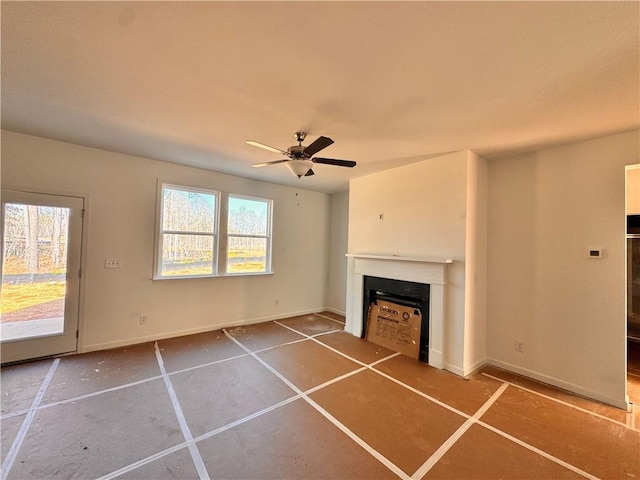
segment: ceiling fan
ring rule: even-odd
[[[306,137],[306,132],[297,132],[294,134],[298,145],[290,146],[286,151],[266,145],[256,141],[250,140],[245,141],[247,144],[267,150],[275,153],[279,153],[289,158],[251,165],[254,167],[262,167],[282,163],[286,163],[286,165],[293,174],[299,178],[303,176],[310,176],[314,175],[312,168],[314,164],[324,164],[345,167],[355,167],[356,161],[312,157],[318,152],[334,143],[332,139],[322,136],[319,137],[309,145],[305,147],[302,144]]]

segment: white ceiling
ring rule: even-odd
[[[639,2],[9,2],[1,2],[1,34],[2,128],[106,149],[327,192],[344,190],[351,178],[447,152],[468,149],[491,158],[640,127]],[[309,131],[307,144],[322,134],[336,141],[321,156],[358,161],[355,169],[318,165],[315,176],[297,180],[283,164],[259,169],[250,164],[283,158],[243,143],[248,138],[283,149],[294,144],[294,131]]]

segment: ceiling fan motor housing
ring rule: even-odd
[[[309,158],[309,155],[304,153],[305,147],[301,145],[295,145],[297,146],[292,146],[288,148],[288,152],[291,158],[300,159],[305,159]]]

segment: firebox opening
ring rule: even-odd
[[[367,327],[370,309],[379,300],[393,302],[419,311],[422,317],[420,331],[419,360],[428,363],[429,337],[429,303],[430,285],[414,282],[369,276],[363,276],[363,325],[361,338],[367,339]]]

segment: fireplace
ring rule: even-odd
[[[428,324],[423,330],[427,336],[426,346],[428,364],[439,369],[444,368],[444,325],[445,293],[447,266],[454,262],[450,259],[419,257],[405,257],[394,255],[362,254],[347,254],[347,278],[346,321],[345,331],[362,338],[367,315],[364,309],[364,301],[365,291],[364,280],[366,276],[417,283],[428,286],[428,299],[423,308],[423,317],[427,316]],[[377,287],[373,290],[386,291]]]
[[[429,332],[429,298],[430,286],[426,284],[388,278],[383,278],[364,275],[363,280],[363,312],[362,316],[363,324],[361,338],[367,338],[367,331],[371,308],[379,299],[412,308],[420,315],[421,319],[420,323],[418,357],[420,361],[428,362]]]

